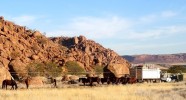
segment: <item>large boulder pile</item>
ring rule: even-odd
[[[2,67],[6,68],[9,72],[17,74],[17,75],[14,76],[26,76],[26,69],[27,65],[33,62],[47,62],[49,61],[57,63],[60,67],[64,58],[65,59],[66,59],[66,55],[63,54],[66,52],[66,51],[60,48],[65,48],[60,45],[56,43],[55,43],[43,35],[38,31],[28,29],[25,27],[17,25],[12,22],[7,21],[2,17],[0,17],[0,63],[2,63]]]
[[[60,67],[64,66],[67,61],[75,61],[83,68],[87,71],[91,71],[93,70],[95,65],[106,66],[104,65],[111,64],[115,70],[111,70],[112,72],[117,74],[120,73],[119,69],[123,70],[121,72],[127,74],[129,74],[128,69],[130,65],[126,60],[121,57],[116,53],[112,50],[104,48],[104,47],[97,43],[91,40],[85,39],[87,38],[83,36],[75,37],[68,38],[70,37],[64,37],[48,38],[38,31],[28,29],[25,27],[17,25],[12,22],[4,20],[4,18],[0,16],[0,62],[2,65],[3,69],[7,69],[9,72],[13,72],[18,74],[15,76],[26,76],[26,68],[30,63],[35,62],[54,62]],[[115,63],[116,64],[120,64],[124,66],[122,66],[116,67]],[[110,67],[107,68],[110,69]]]
[[[118,77],[120,77],[125,74],[130,74],[129,71],[130,63],[121,57],[116,53],[112,50],[104,48],[104,47],[97,43],[91,40],[87,40],[84,36],[80,36],[78,37],[65,37],[51,38],[55,43],[59,43],[63,46],[67,47],[69,50],[67,51],[69,55],[69,59],[67,59],[73,61],[77,61],[82,64],[80,65],[88,71],[92,71],[90,70],[94,69],[95,65],[106,66],[108,63],[109,65],[107,68]]]

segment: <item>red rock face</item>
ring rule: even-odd
[[[59,43],[63,46],[67,47],[69,49],[68,52],[70,55],[71,53],[70,57],[75,58],[73,59],[84,64],[83,68],[84,67],[90,67],[90,68],[98,64],[101,65],[105,65],[109,63],[116,64],[122,64],[126,65],[126,63],[127,61],[121,57],[116,53],[112,50],[104,48],[104,47],[97,43],[91,40],[87,40],[84,36],[81,36],[77,37],[68,37],[52,38],[50,39],[57,43]],[[78,44],[75,42],[74,41],[74,40],[79,41]],[[128,65],[127,67],[129,67]]]
[[[99,44],[91,40],[87,40],[85,36],[74,37],[68,38],[70,37],[64,37],[48,38],[38,31],[35,31],[28,29],[25,27],[20,26],[8,21],[5,21],[3,17],[0,17],[0,63],[2,63],[3,67],[7,68],[8,69],[10,68],[16,72],[20,72],[24,71],[26,66],[30,63],[34,61],[41,62],[45,62],[52,61],[56,63],[60,66],[62,66],[68,61],[76,61],[84,68],[88,71],[92,70],[95,65],[103,65],[103,66],[109,63],[116,64],[123,64],[125,65],[127,61],[121,57],[113,51],[105,48]],[[127,68],[129,67],[127,63]],[[126,71],[121,71],[124,72]]]
[[[10,80],[11,78],[11,76],[8,70],[4,67],[3,68],[1,62],[0,64],[0,82],[1,84],[3,80],[8,79]]]

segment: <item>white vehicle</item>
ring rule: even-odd
[[[171,82],[171,78],[169,77],[163,77],[162,76],[161,81],[166,82]]]
[[[161,75],[161,81],[166,82],[176,82],[183,81],[183,74],[181,73],[172,73],[162,72]]]
[[[145,82],[143,81],[150,82],[160,82],[160,74],[161,70],[158,68],[148,68],[141,65],[137,66],[136,66],[130,69],[130,76],[132,77],[136,77],[137,81],[140,82]]]
[[[158,68],[156,69],[142,69],[142,78],[145,79],[160,79],[160,74],[161,70]]]

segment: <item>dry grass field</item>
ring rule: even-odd
[[[10,90],[9,86],[8,90],[4,90],[0,89],[0,100],[186,100],[186,73],[184,73],[184,81],[180,82],[170,83],[139,83],[135,84],[119,85],[99,85],[91,87],[87,86],[79,86],[79,84],[70,85],[66,84],[58,83],[58,88],[51,88],[54,87],[50,84],[46,84],[43,86],[30,86],[28,90],[26,89],[25,88],[25,84],[18,84],[19,87],[18,90]]]
[[[183,82],[175,83],[147,83],[139,84],[141,83],[136,84],[118,85],[112,85],[106,86],[108,85],[94,87],[82,86],[70,88],[71,87],[55,88],[38,88],[40,89],[35,88],[26,90],[27,89],[19,89],[15,91],[11,90],[4,90],[0,89],[0,100],[185,100],[186,98],[186,83],[184,80]]]

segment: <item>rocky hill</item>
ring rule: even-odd
[[[128,73],[129,75],[129,69],[130,63],[129,63],[112,50],[104,48],[104,47],[97,43],[91,40],[87,40],[84,36],[80,36],[78,37],[63,37],[51,38],[51,40],[62,45],[63,46],[68,48],[67,53],[68,51],[68,58],[65,60],[72,61],[76,61],[83,67],[87,70],[89,71],[94,68],[95,65],[106,66],[107,64],[108,70],[109,68],[111,72],[115,73],[115,77],[116,76],[120,77],[122,74],[123,73]],[[119,75],[120,73],[121,75]],[[117,73],[117,76],[116,74]]]
[[[46,62],[50,61],[55,62],[60,65],[64,64],[63,60],[65,57],[66,51],[60,48],[66,48],[56,43],[55,43],[43,35],[38,31],[28,29],[25,27],[17,25],[12,22],[4,20],[4,18],[2,17],[0,17],[0,68],[5,67],[9,72],[21,74],[22,73],[26,73],[26,69],[25,69],[28,64],[34,62]]]
[[[35,30],[31,30],[25,27],[17,25],[12,22],[4,20],[4,18],[0,16],[0,69],[4,68],[3,69],[0,73],[1,74],[9,72],[19,73],[18,74],[18,76],[20,76],[19,74],[22,73],[26,72],[26,68],[30,63],[35,62],[55,62],[58,66],[59,67],[63,67],[67,61],[76,61],[82,67],[87,71],[89,71],[93,70],[95,65],[99,65],[103,66],[107,65],[108,69],[116,75],[117,74],[127,74],[129,73],[128,69],[130,65],[130,63],[121,57],[113,51],[105,48],[99,44],[91,40],[87,40],[84,36],[74,37],[58,37],[48,38],[40,33],[40,32]],[[5,71],[4,69],[6,69],[6,72]]]
[[[178,54],[172,54],[156,55],[137,55],[129,56],[127,55],[122,57],[128,60],[129,62],[134,63],[160,63],[164,64],[162,63],[169,64],[173,64],[186,63],[186,53],[182,53]]]
[[[65,60],[72,61],[78,61],[80,65],[81,65],[86,68],[88,68],[89,71],[89,67],[93,67],[95,65],[105,65],[109,62],[118,63],[126,63],[126,61],[112,50],[104,48],[104,47],[97,43],[91,40],[87,40],[84,36],[81,36],[77,37],[65,37],[51,38],[51,40],[64,46],[68,48],[67,53],[68,51],[68,58]]]

